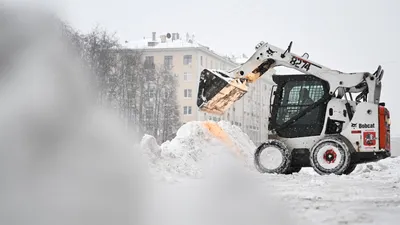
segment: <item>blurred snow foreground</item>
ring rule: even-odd
[[[210,175],[200,180],[193,180],[180,185],[172,185],[152,179],[147,166],[148,157],[144,157],[136,140],[119,122],[117,117],[109,111],[97,107],[95,103],[94,91],[91,87],[90,73],[84,70],[60,35],[60,31],[52,17],[32,9],[17,10],[0,7],[0,177],[1,181],[0,202],[0,224],[28,224],[33,225],[62,224],[91,224],[95,225],[110,224],[205,224],[209,225],[216,224],[294,224],[286,221],[289,216],[280,214],[278,204],[260,188],[235,157],[249,157],[248,153],[241,151],[248,147],[255,147],[248,142],[242,142],[247,146],[231,151],[221,151],[214,147],[214,150],[224,154],[217,157],[212,171],[204,171]],[[162,163],[167,164],[162,172],[198,174],[197,168],[176,162],[191,157],[195,162],[208,145],[190,145],[191,141],[200,141],[194,136],[190,139],[179,138],[192,131],[194,124],[182,128],[175,139],[168,144],[163,144],[161,153],[157,148],[151,149],[154,155],[160,154],[176,160]],[[188,151],[178,153],[173,150],[174,145],[186,146]],[[199,132],[196,136],[208,134]],[[229,148],[221,144],[219,148]]]
[[[286,214],[285,207],[279,203],[277,199],[268,195],[268,190],[261,185],[252,163],[253,152],[256,148],[247,135],[238,127],[224,121],[217,122],[207,121],[193,121],[185,124],[178,131],[175,138],[158,146],[154,137],[146,135],[142,138],[141,149],[150,159],[149,164],[155,178],[159,181],[167,181],[158,183],[155,194],[158,206],[156,210],[157,217],[154,224],[230,224],[236,225],[243,224],[294,224],[290,215]]]

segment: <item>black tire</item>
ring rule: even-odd
[[[351,145],[349,141],[343,137],[338,135],[325,137],[316,143],[312,148],[310,154],[310,161],[311,165],[316,172],[322,175],[331,174],[342,175],[348,170],[351,165],[351,156],[354,150]]]
[[[290,174],[291,172],[291,166],[290,168],[291,160],[291,155],[288,149],[281,141],[275,140],[268,140],[268,141],[260,145],[256,150],[254,156],[254,161],[256,169],[261,173],[267,173],[286,174]],[[280,159],[281,161],[278,166],[272,166],[268,168],[260,162],[261,154],[268,148],[272,148],[278,155],[278,151],[280,154]]]
[[[350,165],[343,173],[343,174],[348,175],[352,173],[355,169],[357,166],[357,164],[350,164]]]
[[[299,171],[303,168],[301,167],[291,167],[290,172],[291,173],[296,173],[301,172]]]

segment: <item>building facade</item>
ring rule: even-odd
[[[152,37],[130,43],[128,48],[140,50],[142,51],[144,61],[151,64],[167,66],[175,75],[178,79],[177,95],[177,99],[180,106],[180,118],[182,123],[193,121],[200,121],[209,120],[218,121],[222,120],[229,121],[243,130],[255,144],[259,144],[264,141],[267,134],[268,108],[269,98],[267,95],[269,91],[267,81],[262,77],[255,83],[250,85],[249,91],[242,99],[238,101],[223,115],[219,116],[199,111],[196,103],[197,99],[198,83],[201,71],[206,68],[213,69],[229,70],[238,66],[247,59],[241,58],[238,60],[215,52],[209,48],[196,42],[195,37],[187,35],[182,37],[177,33],[168,33],[158,36],[153,32]]]

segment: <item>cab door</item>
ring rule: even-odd
[[[329,84],[325,81],[311,75],[283,75],[272,77],[277,84],[277,88],[272,109],[270,124],[271,124],[270,128],[275,130],[280,137],[290,138],[310,136],[316,136],[320,135],[323,129],[324,125],[326,108],[326,104],[329,98]],[[302,89],[307,89],[309,97],[312,100],[304,103],[300,93]]]

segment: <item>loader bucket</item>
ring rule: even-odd
[[[201,73],[200,77],[197,100],[197,105],[201,111],[208,112],[208,113],[221,115],[235,102],[241,98],[247,91],[246,81],[238,78],[237,79],[231,78],[226,75],[222,72],[213,70],[204,69]]]

